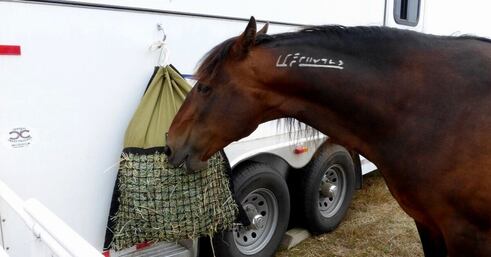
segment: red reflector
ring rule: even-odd
[[[142,242],[144,243],[140,243],[135,245],[137,250],[139,250],[143,248],[145,248],[151,245],[151,243],[149,242]]]
[[[296,154],[300,154],[304,153],[308,151],[308,147],[304,146],[296,146],[294,152]]]
[[[0,45],[0,55],[21,55],[21,47],[17,45]]]
[[[108,250],[105,251],[101,254],[106,257],[110,257],[110,251]]]

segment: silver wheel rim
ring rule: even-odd
[[[318,207],[320,214],[324,217],[329,218],[335,215],[339,210],[343,203],[346,194],[346,190],[347,186],[346,176],[343,168],[340,165],[336,164],[327,168],[322,177],[319,188],[319,194]]]
[[[240,227],[235,227],[232,232],[233,234],[235,244],[240,252],[246,255],[252,255],[257,253],[264,249],[271,239],[277,226],[278,218],[279,215],[278,210],[279,210],[277,200],[274,194],[269,190],[265,188],[260,188],[251,192],[243,199],[241,203],[249,218],[252,224],[248,228]]]

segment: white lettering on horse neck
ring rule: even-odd
[[[307,67],[322,68],[337,69],[341,70],[344,69],[344,62],[340,59],[335,59],[327,57],[315,58],[311,56],[304,55],[298,52],[296,53],[289,53],[285,55],[280,55],[277,60],[276,67],[280,68],[297,67]]]

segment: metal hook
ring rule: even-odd
[[[165,32],[164,29],[163,25],[160,23],[158,23],[157,26],[157,30],[162,32],[163,33],[163,37],[162,41],[165,42],[166,38],[167,37]]]

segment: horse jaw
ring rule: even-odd
[[[185,161],[185,166],[188,173],[193,173],[207,168],[208,166],[208,161],[201,161],[200,159],[193,156],[190,157],[188,156]]]

